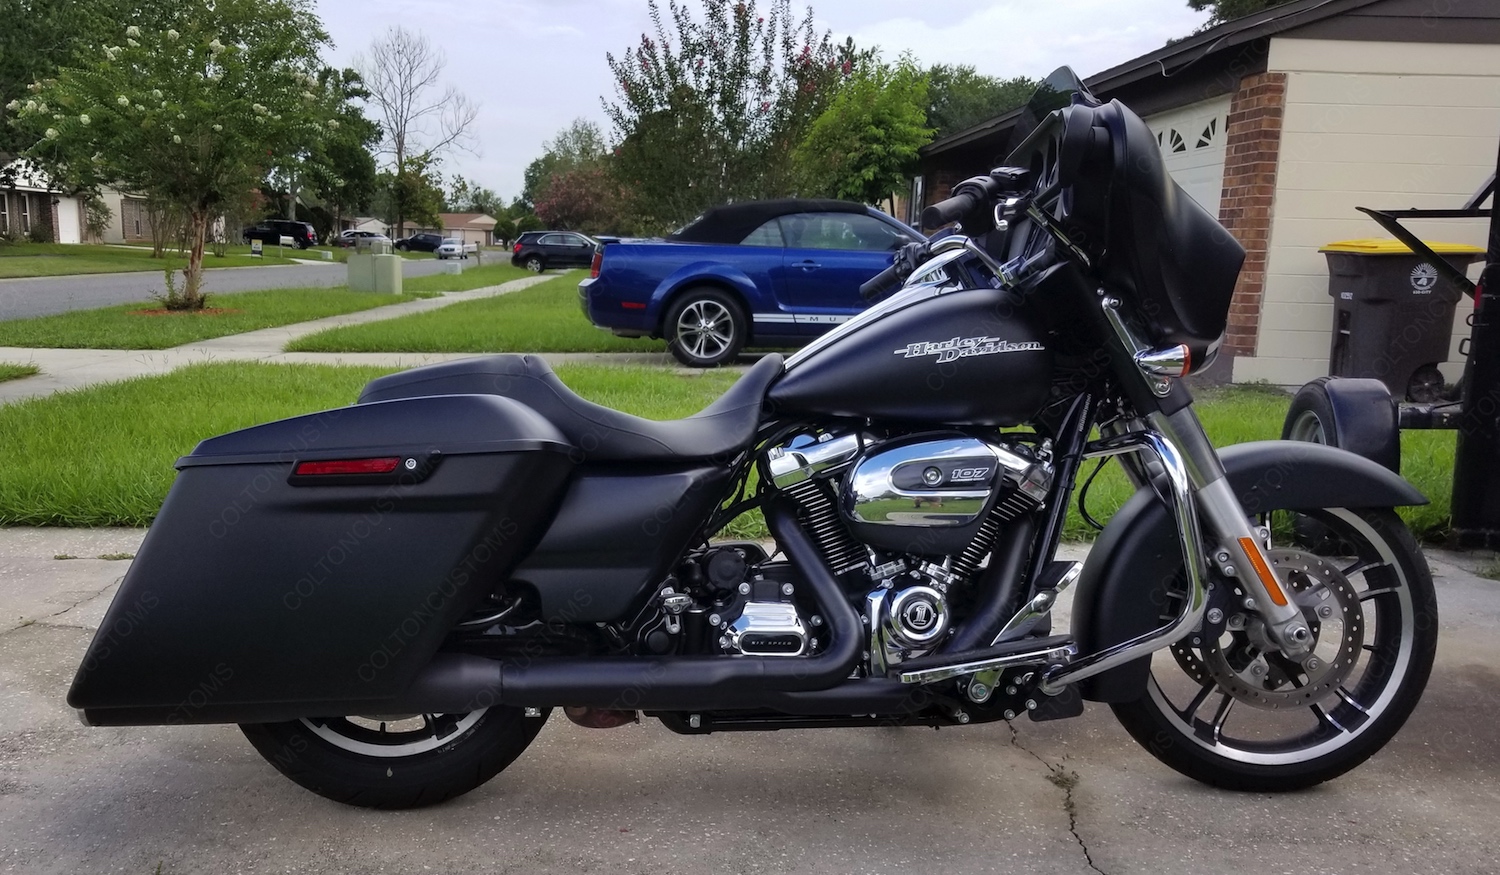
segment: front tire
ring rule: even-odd
[[[683,294],[669,311],[665,324],[670,353],[680,362],[688,367],[701,368],[715,367],[732,361],[744,346],[748,335],[748,322],[740,305],[730,294],[712,289],[698,289]]]
[[[408,717],[362,717],[308,718],[278,723],[240,725],[243,733],[263,757],[296,784],[334,801],[356,806],[383,809],[406,809],[436,804],[473,790],[507,767],[530,745],[546,721],[547,710],[537,717],[527,717],[521,708],[496,707],[462,714],[431,714]]]
[[[1307,513],[1337,536],[1323,541],[1316,554],[1305,550],[1277,551],[1279,565],[1318,640],[1314,662],[1294,663],[1256,638],[1253,617],[1236,605],[1233,580],[1218,579],[1216,586],[1229,589],[1225,621],[1215,629],[1202,628],[1182,642],[1153,656],[1146,694],[1137,700],[1110,706],[1130,735],[1160,761],[1189,777],[1223,789],[1263,792],[1298,790],[1329,780],[1363,763],[1390,740],[1417,706],[1434,662],[1438,631],[1436,595],[1425,559],[1405,524],[1390,510],[1326,509]]]

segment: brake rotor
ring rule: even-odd
[[[1363,646],[1364,618],[1358,596],[1349,580],[1330,561],[1311,553],[1285,549],[1268,551],[1268,558],[1301,611],[1315,643],[1300,665],[1270,645],[1262,620],[1252,614],[1241,629],[1226,628],[1224,636],[1205,636],[1200,651],[1202,668],[1228,695],[1255,707],[1272,710],[1308,707],[1337,690],[1357,663]]]

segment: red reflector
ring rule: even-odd
[[[596,278],[600,275],[602,264],[602,251],[597,251],[592,260],[590,278]]]
[[[622,302],[621,306],[625,309],[636,310],[645,310],[648,304],[636,302]]]
[[[293,471],[296,476],[378,474],[392,473],[401,463],[401,458],[386,458],[358,459],[300,462]]]

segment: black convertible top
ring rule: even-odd
[[[735,203],[712,208],[667,239],[675,242],[737,244],[770,219],[799,213],[818,212],[868,213],[868,209],[864,204],[828,199],[779,199]]]

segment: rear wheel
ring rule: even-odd
[[[303,787],[332,800],[356,806],[387,809],[416,808],[445,801],[479,787],[514,761],[536,737],[546,720],[547,712],[528,718],[521,708],[494,707],[462,714],[307,718],[279,723],[241,725],[241,729],[260,754],[278,770]]]
[[[1301,789],[1337,777],[1368,759],[1392,738],[1418,704],[1434,661],[1437,636],[1437,600],[1426,562],[1409,531],[1391,510],[1326,509],[1307,513],[1336,535],[1314,549],[1271,550],[1271,556],[1315,636],[1316,648],[1298,664],[1270,645],[1255,613],[1244,609],[1234,581],[1218,579],[1203,626],[1183,642],[1153,656],[1146,695],[1135,701],[1110,706],[1127,731],[1157,759],[1191,778],[1226,789],[1264,792]]]
[[[666,324],[670,353],[680,362],[690,367],[713,367],[732,361],[745,344],[748,333],[748,322],[738,302],[730,294],[712,289],[699,289],[684,293],[668,313]]]
[[[541,257],[537,255],[531,255],[525,260],[524,265],[526,269],[534,273],[542,273],[546,267],[545,263]]]

